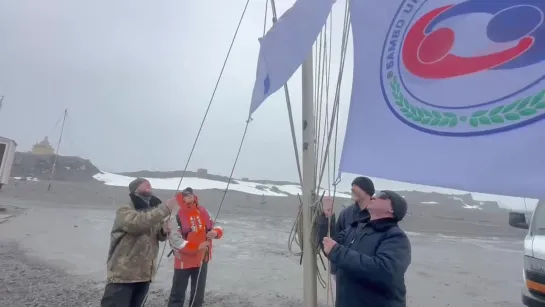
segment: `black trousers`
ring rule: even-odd
[[[168,304],[168,307],[183,307],[185,299],[187,287],[190,279],[191,281],[190,298],[188,304],[189,307],[200,307],[203,305],[206,282],[207,274],[207,263],[203,262],[201,272],[199,278],[199,268],[181,269],[175,269],[173,278],[172,287]],[[191,304],[194,299],[193,306]]]
[[[110,283],[106,285],[103,297],[101,301],[101,307],[141,307],[143,303],[150,286],[150,282],[142,282],[138,283]]]

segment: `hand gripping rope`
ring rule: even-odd
[[[228,60],[241,25],[247,10],[250,0],[247,0],[239,20],[229,48],[221,69],[213,91],[206,110],[202,120],[197,134],[181,177],[174,195],[176,195],[179,191],[190,161],[193,154],[212,104]],[[230,185],[236,165],[238,161],[247,132],[249,124],[251,120],[250,116],[247,121],[240,145],[233,166],[229,179],[214,219],[214,225],[218,217]],[[152,281],[154,280],[160,267],[166,248],[171,243],[165,242],[159,257],[159,260]],[[143,301],[141,307],[144,307],[147,301],[149,293],[148,291]],[[199,273],[197,279],[197,285],[201,270],[199,269]],[[194,299],[190,306],[193,307]]]

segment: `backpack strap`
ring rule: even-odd
[[[182,224],[179,214],[176,214],[176,220],[178,224],[179,229],[180,229],[182,228]]]
[[[182,229],[182,223],[179,215],[177,212],[176,217],[176,219],[178,226],[179,229],[175,230],[178,231],[181,229]],[[167,258],[173,255],[174,253],[174,249],[171,249],[170,253],[167,256]]]

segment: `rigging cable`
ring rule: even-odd
[[[323,162],[321,161],[323,165],[317,187],[319,187],[324,173],[325,165],[327,165],[328,155],[329,149],[334,130],[335,132],[335,144],[337,144],[339,107],[340,99],[340,89],[343,75],[348,43],[347,45],[351,25],[349,21],[350,17],[349,2],[347,0],[345,8],[343,31],[341,49],[341,61],[334,100],[333,112],[330,120],[327,140],[325,148],[326,152]],[[288,240],[288,248],[290,252],[295,255],[300,255],[303,253],[294,253],[292,247],[294,242],[301,247],[303,243],[301,237],[303,228],[302,221],[302,205],[300,205],[294,225],[292,227]],[[323,209],[321,206],[321,198],[313,205],[312,227],[313,233],[316,229],[315,224],[317,216],[322,213]],[[329,287],[321,275],[319,270],[318,273],[318,278],[323,288]],[[334,182],[333,201],[335,200],[337,186],[339,182],[339,178],[335,178]],[[323,260],[320,251],[319,244],[316,245],[315,250],[323,264]],[[337,156],[335,147],[334,152],[334,159],[336,160]],[[336,176],[336,167],[334,171],[334,176]],[[323,269],[327,269],[325,265]]]
[[[64,116],[64,110],[63,112],[56,122],[55,123],[51,130],[50,130],[49,134],[46,135],[46,137],[48,137],[52,135],[54,131],[62,120],[63,120]]]
[[[295,156],[301,187],[303,182],[302,179],[302,174],[298,148],[294,125],[293,116],[291,105],[291,101],[287,84],[285,84],[284,87],[286,101],[290,123],[290,128],[292,136],[292,141],[294,149]],[[291,229],[288,240],[288,249],[291,254],[297,256],[302,256],[301,252],[297,253],[293,252],[292,245],[294,242],[301,247],[301,241],[299,237],[303,229],[295,229],[302,227],[300,221],[302,217],[302,201],[298,194],[299,200],[298,213],[297,211],[296,220]],[[273,26],[277,21],[277,13],[276,9],[275,0],[271,0],[271,9],[273,16]]]
[[[227,194],[233,177],[236,166],[240,156],[241,152],[247,133],[249,125],[252,120],[251,117],[248,117],[238,150],[231,171],[228,182],[225,189],[217,211],[213,221],[213,225],[215,225]],[[197,278],[195,283],[198,287],[201,274],[202,268],[204,261],[208,255],[208,250],[202,259],[201,264],[198,271]],[[195,300],[196,295],[194,295],[189,307],[193,307]]]
[[[334,130],[336,131],[335,135],[338,135],[338,119],[338,110],[340,98],[340,84],[342,80],[342,76],[344,69],[344,60],[346,56],[348,34],[350,25],[349,20],[349,5],[347,0],[345,11],[343,31],[341,51],[341,65],[339,69],[339,74],[335,96],[335,103],[328,133],[327,144],[325,150],[329,150],[330,145]],[[292,255],[302,256],[302,252],[294,253],[292,245],[295,243],[301,247],[303,242],[301,237],[303,228],[302,221],[302,203],[300,199],[300,204],[298,210],[297,215],[289,235],[288,242],[288,249]],[[321,198],[313,204],[312,215],[312,227],[314,233],[315,231],[315,224],[317,216],[322,213],[321,206]],[[327,286],[319,271],[318,272],[318,278],[323,288]],[[315,250],[324,264],[320,251],[319,244],[316,245]],[[335,197],[337,181],[339,180],[335,179],[333,197]],[[323,172],[322,170],[317,187],[318,188],[323,176]],[[322,163],[327,162],[327,154]],[[295,135],[292,128],[292,137],[295,137]],[[333,157],[336,159],[336,150]],[[335,140],[335,145],[337,142],[337,137]],[[333,175],[336,175],[335,170]],[[324,265],[324,269],[326,269],[325,264]]]
[[[52,167],[51,175],[48,186],[48,191],[51,191],[52,183],[53,179],[56,169],[56,167],[59,155],[59,152],[63,136],[64,128],[65,128],[65,124],[68,113],[68,109],[65,109],[64,113],[63,114],[63,119],[59,138]]]
[[[340,98],[340,86],[342,82],[342,76],[344,69],[344,61],[346,57],[348,36],[349,36],[351,23],[350,22],[350,0],[346,0],[345,11],[345,15],[343,29],[343,34],[341,46],[341,62],[339,70],[339,77],[337,83],[334,108],[337,106],[337,111],[332,116],[329,136],[328,137],[328,142],[325,155],[328,163],[330,159],[327,156],[330,144],[331,134],[333,131],[333,122],[335,122],[335,136],[333,152],[333,176],[337,176],[336,166],[337,164],[337,156],[338,128],[339,122],[338,118],[339,114],[338,109]],[[331,262],[328,260],[327,277],[328,277],[327,284],[327,293],[326,297],[327,301],[326,303],[329,307],[330,300],[329,299],[331,295],[331,299],[332,306],[335,306],[335,299],[333,296],[333,291],[331,283]],[[335,199],[337,187],[340,181],[340,177],[335,177],[333,185],[332,210],[334,209]],[[331,218],[328,218],[328,237],[332,236],[329,232],[331,228]],[[325,167],[325,162],[322,166]],[[321,182],[320,178],[319,182]],[[329,173],[328,178],[329,180]]]
[[[333,16],[331,13],[330,17],[330,21],[329,26],[330,26],[329,47],[329,55],[328,72],[328,76],[326,82],[326,89],[327,87],[326,96],[326,101],[329,102],[330,79],[331,73],[332,53],[332,49],[333,27]],[[330,191],[331,187],[330,178],[329,180],[330,175],[330,171],[331,165],[330,166],[330,161],[328,158],[328,196],[331,196]],[[336,160],[334,158],[334,164]],[[327,123],[326,121],[326,125],[327,127]],[[335,174],[335,170],[333,173]],[[328,107],[329,109],[329,104]],[[337,123],[338,125],[338,120]]]
[[[327,40],[327,31],[328,23],[326,20],[326,25],[324,31],[324,36],[325,36],[323,49],[324,47],[324,74],[321,75],[322,80],[321,85],[321,92],[318,103],[320,105],[318,117],[319,119],[319,129],[316,130],[317,148],[316,155],[317,153],[317,161],[315,173],[318,174],[318,167],[325,155],[324,151],[328,149],[322,144],[325,144],[325,138],[327,134],[327,130],[329,119],[329,88],[330,70],[328,70],[328,62],[331,63],[331,54],[327,52],[328,47]],[[324,103],[325,98],[325,113],[324,115],[325,123],[323,126],[323,135],[321,130],[322,107]],[[330,197],[330,190],[329,177],[328,180],[328,192]],[[332,36],[331,30],[329,38]],[[330,21],[329,25],[333,24]],[[322,186],[319,183],[318,186]]]
[[[301,188],[303,184],[301,165],[299,157],[299,153],[296,136],[295,131],[295,127],[293,117],[290,94],[287,83],[283,86],[284,88],[285,96],[288,113],[289,120],[290,124],[290,128],[292,136],[292,142],[294,149],[296,164]],[[275,0],[270,0],[272,14],[273,16],[272,20],[274,25],[278,21]]]
[[[336,120],[333,119],[338,119],[338,113],[340,102],[340,95],[343,75],[348,43],[348,39],[350,32],[351,25],[350,20],[350,0],[346,0],[345,15],[343,30],[343,34],[341,48],[341,60],[338,77],[336,90],[335,94],[332,118],[330,125],[329,134],[327,140],[327,148],[324,161],[322,161],[322,165],[318,182],[318,184],[321,184],[325,170],[326,162],[327,156],[328,158],[329,149]]]
[[[210,99],[198,131],[194,142],[186,163],[180,179],[176,190],[174,194],[178,193],[186,172],[197,143],[201,133],[208,114],[210,109],[224,72],[227,63],[229,58],[241,25],[246,13],[250,0],[247,0],[245,4],[232,39],[227,53],[218,77]],[[165,242],[162,249],[154,275],[152,280],[156,278],[157,273],[162,261],[168,242]],[[144,307],[148,297],[149,293],[147,293],[140,307]],[[220,210],[217,211],[216,219],[218,215]],[[232,178],[230,178],[229,181],[230,182]],[[229,186],[228,182],[227,189]],[[248,119],[247,126],[249,122]]]

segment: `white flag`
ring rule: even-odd
[[[422,1],[417,6],[413,0],[397,1],[367,0],[352,2],[351,9],[354,50],[354,68],[352,98],[340,168],[342,172],[475,192],[534,198],[545,198],[545,69],[545,26],[537,16],[545,11],[545,1],[492,1],[488,0]],[[531,26],[518,28],[515,36],[505,29],[526,23]],[[518,12],[504,19],[496,18],[503,12]],[[520,10],[522,3],[532,3],[532,10]]]
[[[313,45],[326,22],[332,8],[334,0],[297,0],[289,10],[285,12],[260,41],[260,50],[255,82],[250,109],[250,115],[259,107],[264,100],[283,86],[311,53]]]

